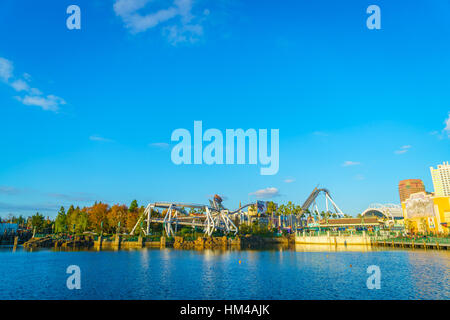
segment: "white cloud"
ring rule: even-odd
[[[13,66],[12,62],[6,59],[0,57],[0,80],[5,81],[3,82],[8,82],[9,80],[13,75]]]
[[[46,96],[37,88],[31,88],[28,82],[32,79],[28,73],[24,73],[22,78],[14,78],[14,69],[12,61],[0,57],[0,80],[8,85],[18,92],[24,92],[24,96],[19,96],[13,97],[18,101],[27,106],[38,106],[44,110],[57,112],[60,106],[66,104],[65,100],[57,96],[51,94]]]
[[[35,88],[31,88],[30,91],[31,94],[36,95],[41,95],[43,94],[39,89]]]
[[[346,161],[341,165],[345,167],[350,166],[360,165],[361,164],[360,162],[350,161]]]
[[[174,26],[167,27],[164,29],[164,33],[167,37],[168,41],[172,44],[175,45],[179,43],[186,42],[194,43],[194,42],[198,41],[199,37],[203,35],[203,30],[202,26],[198,25],[188,25],[178,26],[174,25]]]
[[[30,74],[26,73],[25,74],[24,72],[23,77],[26,81],[31,81],[32,78]]]
[[[88,138],[92,141],[105,142],[113,142],[113,140],[99,136],[95,135],[91,136]]]
[[[287,183],[291,183],[295,182],[295,179],[287,178],[289,179],[285,179],[284,182]]]
[[[125,27],[129,29],[131,33],[139,33],[155,27],[166,22],[171,24],[162,29],[163,33],[171,44],[175,45],[181,42],[195,42],[203,33],[203,26],[200,24],[201,20],[197,19],[192,13],[193,0],[174,0],[168,8],[163,8],[147,14],[142,14],[138,12],[144,9],[152,0],[116,0],[113,7],[116,14],[123,20]],[[202,12],[204,16],[210,15],[207,9]]]
[[[277,188],[272,187],[268,187],[268,188],[258,190],[254,192],[249,194],[250,195],[258,197],[256,198],[264,199],[268,199],[280,196],[279,191]]]
[[[27,82],[21,79],[20,79],[11,83],[11,87],[13,87],[16,91],[20,92],[21,91],[26,91],[30,90],[29,86]]]
[[[406,145],[402,146],[399,150],[394,151],[395,154],[403,154],[407,152],[408,152],[411,147],[410,145]]]
[[[32,106],[36,106],[40,107],[44,110],[49,111],[53,111],[55,112],[59,110],[59,106],[67,103],[61,98],[53,95],[49,95],[45,97],[43,96],[33,96],[27,95],[24,97],[14,97],[19,101],[21,102],[25,105]]]
[[[450,139],[450,113],[449,111],[448,117],[445,121],[444,124],[446,125],[444,129],[444,134],[445,132]]]
[[[0,194],[5,194],[9,195],[18,194],[20,191],[17,189],[13,187],[7,186],[0,186]]]
[[[355,179],[356,180],[361,181],[365,179],[364,175],[360,174],[358,174],[354,177]]]

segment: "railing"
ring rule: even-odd
[[[139,238],[138,236],[124,236],[122,239],[123,241],[128,242],[136,242],[140,239]]]
[[[324,236],[336,237],[337,236],[349,236],[347,237],[354,236],[375,236],[375,234],[367,232],[368,231],[355,231],[351,232],[345,231],[313,231],[311,232],[305,232],[305,236],[313,237]],[[303,236],[303,231],[299,231],[295,234],[298,236]]]
[[[373,237],[372,239],[376,241],[386,241],[387,243],[391,243],[393,242],[394,244],[403,243],[411,244],[413,243],[418,244],[422,243],[431,244],[450,244],[450,237],[422,237],[416,238],[404,237],[400,236],[402,237]]]

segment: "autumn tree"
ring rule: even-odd
[[[109,207],[108,205],[100,202],[95,204],[91,207],[87,208],[88,218],[89,223],[92,229],[96,231],[96,232],[100,232],[102,229],[102,221],[103,223],[103,230],[108,230],[109,226],[107,224],[107,215]]]
[[[141,206],[141,207],[133,211],[130,211],[127,216],[126,227],[127,231],[130,233],[138,221],[140,216],[144,214],[145,208],[146,207]],[[146,228],[146,222],[144,221],[142,221],[142,227],[145,228]],[[151,216],[153,214],[154,210],[152,210],[151,212]]]
[[[107,215],[108,224],[112,233],[113,232],[114,233],[118,231],[118,226],[120,222],[121,228],[126,227],[127,216],[128,212],[128,208],[124,205],[114,204],[108,212]]]

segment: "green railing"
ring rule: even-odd
[[[421,237],[417,238],[401,237],[391,237],[393,238],[385,237],[370,237],[374,240],[377,240],[381,242],[392,243],[392,242],[397,243],[416,243],[421,244],[419,243],[437,244],[435,243],[444,244],[450,244],[450,237]]]
[[[139,236],[125,236],[121,238],[123,239],[122,240],[126,242],[137,242],[139,240]]]

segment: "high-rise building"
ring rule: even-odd
[[[407,179],[399,182],[399,189],[400,201],[403,202],[411,196],[409,195],[419,192],[425,192],[425,187],[423,181],[419,179]]]
[[[436,169],[430,167],[431,174],[434,187],[435,195],[436,197],[450,196],[450,167],[449,162],[445,162],[442,164],[438,165]]]

